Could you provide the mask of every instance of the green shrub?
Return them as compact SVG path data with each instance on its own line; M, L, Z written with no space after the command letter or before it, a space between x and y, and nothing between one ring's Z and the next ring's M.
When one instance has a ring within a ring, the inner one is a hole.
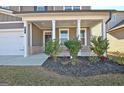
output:
M64 43L64 45L68 48L70 55L72 58L72 60L75 60L77 56L79 51L81 48L81 42L77 39L71 39L73 40L69 40Z
M60 52L60 45L58 40L49 40L46 45L45 48L45 52L46 54L52 56L50 57L54 57L53 58L56 62L57 56Z
M92 38L94 39L91 40L91 47L90 47L92 51L96 54L97 54L98 57L102 58L104 56L104 52L105 54L106 52L109 47L108 48L109 44L109 43L107 39L103 39L101 36L97 37L96 36Z
M110 54L112 55L109 55L109 59L114 61L116 63L122 65L124 65L124 54L117 51L118 52L114 52Z

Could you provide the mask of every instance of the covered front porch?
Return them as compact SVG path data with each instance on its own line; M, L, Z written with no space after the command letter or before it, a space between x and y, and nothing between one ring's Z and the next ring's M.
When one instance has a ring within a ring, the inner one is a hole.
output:
M55 15L47 14L42 14L30 15L26 15L22 17L24 22L25 30L25 53L24 55L25 57L29 55L36 54L43 52L44 52L44 48L46 43L50 38L53 39L58 39L59 41L62 45L61 47L64 47L64 51L59 55L62 56L68 56L69 54L67 50L63 45L64 41L75 38L78 38L81 42L83 47L82 48L79 54L81 56L89 56L94 54L90 51L89 45L90 47L90 41L93 36L103 36L103 38L106 38L106 30L105 23L108 18L108 12L96 13L92 12L84 13L82 12L78 15L74 13L70 14L64 13L65 14L56 13L52 13Z
M66 47L64 45L64 41L75 38L77 38L81 41L82 45L82 48L79 54L81 56L86 56L93 55L93 54L90 50L89 45L90 47L90 40L92 37L93 36L101 36L102 34L102 24L100 20L68 20L58 20L56 21L34 21L29 24L30 28L29 35L28 34L29 38L28 40L29 42L29 55L36 54L43 52L46 44L49 39L58 39L61 44L62 49L63 47L63 52L59 54L61 55L59 56L67 55L65 56L69 56L69 52L68 52ZM54 28L54 32L53 30ZM95 32L96 31L98 32Z

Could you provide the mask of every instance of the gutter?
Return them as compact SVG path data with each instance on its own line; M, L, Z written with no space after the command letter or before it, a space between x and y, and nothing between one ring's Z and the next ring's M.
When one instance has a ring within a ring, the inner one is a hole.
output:
M112 11L109 11L109 19L104 23L108 26L107 24L109 23L112 18ZM109 28L107 27L106 27L107 30ZM108 31L107 32L108 34Z
M14 11L7 9L1 8L0 6L0 13L6 14L7 15L15 16L17 15L13 14Z

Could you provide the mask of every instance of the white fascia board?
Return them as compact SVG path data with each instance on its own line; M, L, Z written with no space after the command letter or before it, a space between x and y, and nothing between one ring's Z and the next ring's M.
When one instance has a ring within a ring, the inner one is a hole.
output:
M117 29L124 27L124 23L123 25L118 26L109 30L109 32L110 32Z
M0 32L4 32L17 31L23 31L25 29L23 28L17 28L13 29L0 29Z
M15 13L14 15L12 10L8 10L0 8L0 13L7 14L7 15L16 16Z

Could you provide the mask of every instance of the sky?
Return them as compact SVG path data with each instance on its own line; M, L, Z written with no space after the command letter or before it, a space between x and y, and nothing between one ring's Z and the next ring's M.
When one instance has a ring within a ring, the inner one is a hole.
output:
M124 6L92 6L92 9L113 9L120 10L124 10Z

